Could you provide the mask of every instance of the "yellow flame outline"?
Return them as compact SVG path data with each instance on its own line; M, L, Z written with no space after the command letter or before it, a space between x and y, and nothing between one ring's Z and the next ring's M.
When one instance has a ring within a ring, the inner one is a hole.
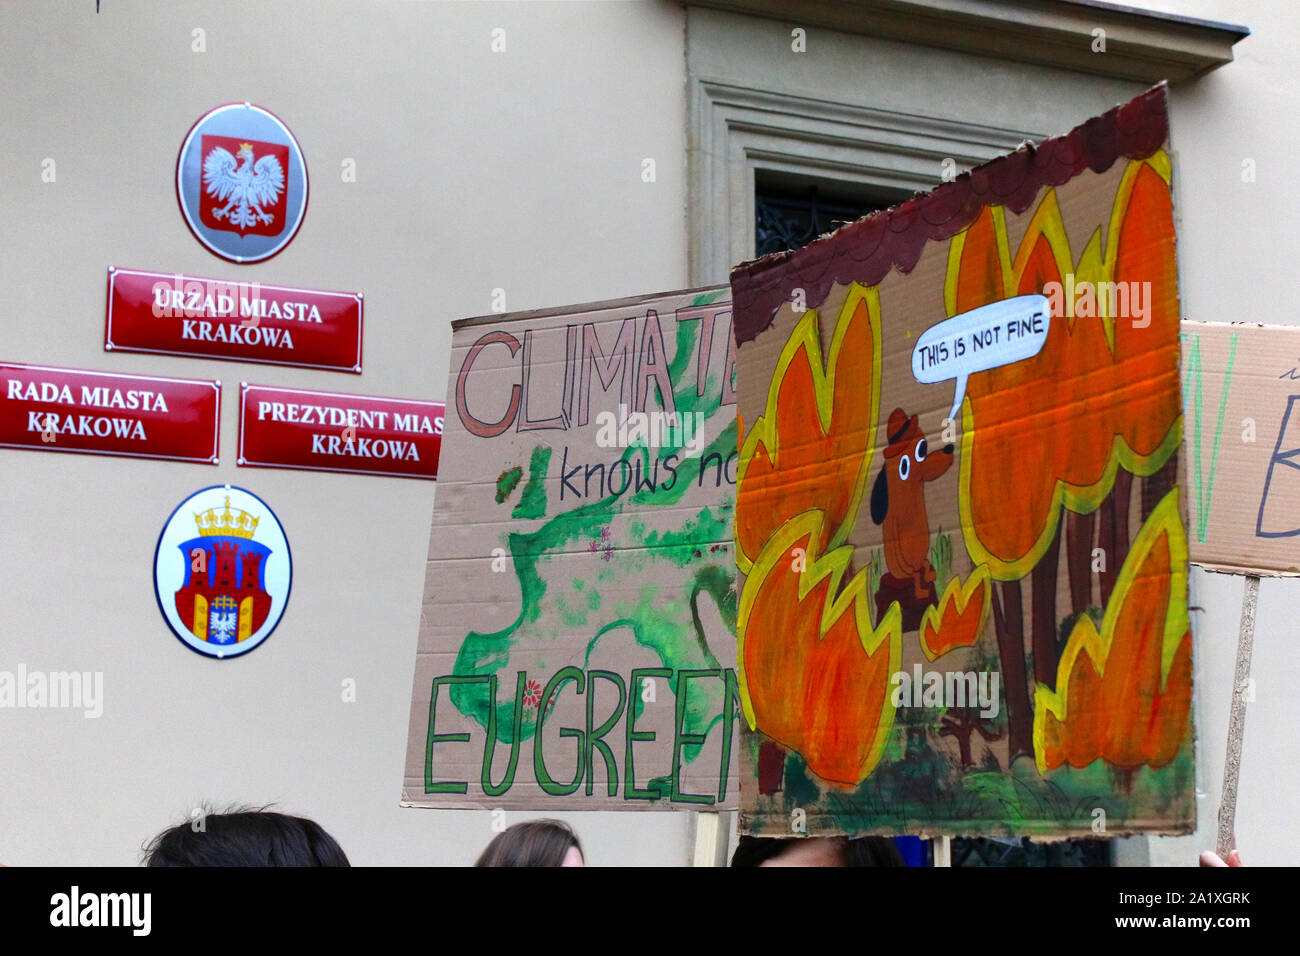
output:
M1099 480L1090 485L1074 485L1057 479L1048 518L1037 540L1025 554L1014 560L1004 560L986 549L977 536L971 511L970 471L976 427L969 398L963 398L959 500L963 539L973 562L989 565L995 581L1014 581L1026 576L1044 555L1056 536L1062 505L1075 513L1088 514L1096 510L1111 490L1119 466L1139 477L1148 477L1160 469L1176 451L1182 440L1182 415L1176 416L1162 442L1147 456L1138 455L1120 435L1116 435ZM1138 174L1147 165L1169 186L1172 164L1162 149L1146 159L1130 161L1123 174L1111 208L1104 257L1100 252L1100 227L1091 236L1075 268L1054 188L1048 190L1039 204L1022 239L1015 260L1011 262L1004 207L990 206L1004 295L1015 294L1039 235L1046 238L1061 275L1073 271L1080 281L1111 281L1116 264L1120 231ZM955 315L960 262L969 227L951 239L944 293L947 315ZM1108 346L1113 349L1114 318L1102 313ZM1108 310L1108 301L1099 307Z
M889 665L887 674L895 674L900 668L902 641L901 611L897 602L890 606L878 627L873 628L870 619L865 570L858 571L841 591L842 580L855 550L850 546L830 548L823 554L817 554L817 543L826 519L820 510L812 509L795 516L778 529L764 546L744 584L738 612L738 680L743 710L751 729L759 729L748 687L745 665L745 636L754 604L770 572L781 562L796 560L791 551L797 541L808 537L809 546L803 558L803 570L799 571L798 594L801 601L825 578L830 578L816 639L823 640L828 631L852 604L860 642L868 657L874 657L882 644L888 641ZM859 782L869 775L879 761L893 726L895 711L890 694L882 695L882 710L871 749L859 772Z
M1047 771L1045 750L1046 718L1049 712L1063 725L1067 717L1069 679L1079 655L1087 653L1099 677L1103 677L1120 615L1129 594L1158 538L1164 533L1168 538L1171 574L1168 606L1162 635L1160 689L1166 689L1169 671L1189 628L1186 600L1188 571L1188 546L1178 507L1178 492L1176 488L1166 494L1141 528L1118 576L1099 631L1087 614L1081 615L1074 625L1058 665L1055 691L1039 683L1035 689L1033 740L1036 764L1041 775Z
M944 653L963 647L974 646L982 638L991 608L991 577L989 567L981 564L974 569L963 584L956 575L949 581L937 606L933 605L926 608L918 630L918 638L922 651L931 663ZM973 638L969 644L954 645L943 652L934 651L925 637L927 624L933 629L936 637L940 636L943 616L950 603L955 602L957 615L963 615L975 593L979 589L984 590L984 601L979 623L972 633Z
M854 524L868 478L875 445L881 372L881 330L878 288L851 283L844 303L837 318L827 361L823 363L817 309L807 310L796 324L782 351L770 381L765 411L746 435L738 461L737 496L739 500L749 466L760 444L765 448L774 469L779 467L779 438L776 425L779 394L786 372L801 349L805 349L813 383L815 403L823 436L829 435L834 410L833 401L837 370L847 332L860 303L866 303L866 320L870 325L872 341L872 372L869 392L870 412L866 448L845 517L826 546L829 551L843 542ZM741 572L748 574L754 565L753 560L742 551L738 523L735 532L737 564Z

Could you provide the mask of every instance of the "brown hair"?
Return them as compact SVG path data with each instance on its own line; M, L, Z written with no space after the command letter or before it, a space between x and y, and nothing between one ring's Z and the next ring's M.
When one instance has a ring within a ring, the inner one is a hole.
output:
M847 867L901 867L905 865L900 852L892 840L884 837L870 836L857 838L831 838L838 844L843 865ZM729 865L733 867L758 867L766 861L780 856L802 838L774 838L746 836L741 835Z
M574 831L562 821L551 819L542 819L515 824L493 838L474 864L475 867L560 867L570 847L582 852L582 847Z

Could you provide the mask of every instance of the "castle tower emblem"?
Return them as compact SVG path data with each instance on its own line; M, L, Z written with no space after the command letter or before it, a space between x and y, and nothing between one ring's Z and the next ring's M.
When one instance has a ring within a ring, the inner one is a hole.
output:
M175 510L160 539L155 568L156 586L160 605L174 632L191 648L216 657L236 656L249 650L270 633L284 612L291 576L289 550L278 521L262 501L245 490L226 486L199 491Z

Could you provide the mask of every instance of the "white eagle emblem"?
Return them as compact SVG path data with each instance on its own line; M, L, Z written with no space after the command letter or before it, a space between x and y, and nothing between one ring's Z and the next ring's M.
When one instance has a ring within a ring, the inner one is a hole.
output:
M237 624L235 612L229 611L222 613L213 613L211 620L211 628L214 634L219 640L233 636Z
M231 226L241 230L261 223L270 225L275 216L260 207L274 205L285 188L285 173L278 159L273 155L265 155L254 163L254 152L251 143L241 143L237 158L224 148L214 147L203 162L203 179L208 195L218 202L227 202L224 208L212 210L212 216L219 220L225 218Z

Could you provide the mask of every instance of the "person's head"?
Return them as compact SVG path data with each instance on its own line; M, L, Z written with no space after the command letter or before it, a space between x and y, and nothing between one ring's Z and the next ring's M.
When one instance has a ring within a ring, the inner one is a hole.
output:
M309 819L269 811L249 808L218 813L206 811L159 834L145 847L145 864L150 867L298 866L303 867L347 867L351 865L341 847L320 825Z
M579 840L573 830L560 820L542 819L515 824L494 837L475 863L475 867L557 867L586 865Z
M900 867L904 865L901 855L892 841L884 837L864 837L849 839L840 837L772 838L741 836L730 864L735 867L821 866L830 867Z

